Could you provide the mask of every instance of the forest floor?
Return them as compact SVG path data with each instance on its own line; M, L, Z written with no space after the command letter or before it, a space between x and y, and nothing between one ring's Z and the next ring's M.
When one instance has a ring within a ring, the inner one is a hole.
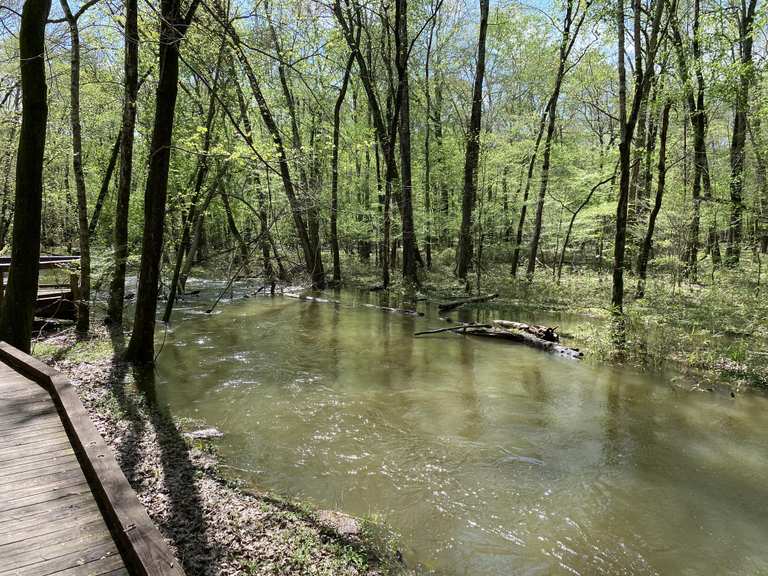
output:
M224 477L218 466L214 442L209 439L195 439L190 432L205 426L194 422L177 422L151 401L151 389L140 384L147 381L145 374L115 360L115 344L103 328L88 340L77 340L71 330L34 342L33 353L66 374L72 382L98 430L113 450L123 471L150 515L176 553L188 576L270 575L365 576L407 573L395 548L393 538L384 527L335 512L315 510L302 503L291 502L270 494L256 492Z
M569 334L586 353L587 359L629 365L648 370L670 369L683 373L685 385L702 391L724 386L736 391L748 389L768 390L768 285L762 287L758 267L745 263L739 271L703 270L697 283L676 279L673 273L659 273L648 279L644 298L638 300L633 297L637 280L628 272L626 276L625 335L617 340L612 324L610 271L565 271L559 284L549 268L538 272L532 282L525 280L524 271L514 280L506 264L489 265L479 278L471 276L469 291L473 294L498 293L498 297L484 306L491 309L509 307L519 310L520 316L509 320L530 321L525 314L537 315L542 312L569 316L578 329ZM449 300L467 294L467 286L455 280L451 267L451 257L434 263L433 269L424 276L417 294L430 300ZM344 271L349 286L368 287L381 282L376 274L349 258ZM396 282L391 289L392 294L404 295L407 290Z

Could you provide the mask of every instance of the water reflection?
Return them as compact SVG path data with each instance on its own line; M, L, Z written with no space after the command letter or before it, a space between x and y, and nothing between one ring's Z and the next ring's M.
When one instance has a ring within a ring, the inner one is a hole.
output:
M158 361L158 396L176 415L198 417L227 433L220 446L228 463L258 485L361 515L379 514L401 533L407 560L449 575L571 574L768 574L768 485L768 455L762 433L768 423L767 399L684 394L666 385L663 378L565 360L519 346L447 334L415 339L412 332L436 325L436 317L413 318L345 304L354 300L382 302L383 294L342 294L343 306L257 297L228 307L218 316L202 316L181 310ZM514 318L537 323L542 320L519 311ZM485 320L486 311L471 319Z

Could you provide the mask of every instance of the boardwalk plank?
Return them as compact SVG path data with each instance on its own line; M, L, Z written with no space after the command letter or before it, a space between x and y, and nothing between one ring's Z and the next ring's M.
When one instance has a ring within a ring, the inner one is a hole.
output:
M184 576L183 572L125 478L115 458L95 428L71 385L59 373L0 341L0 575L41 576Z

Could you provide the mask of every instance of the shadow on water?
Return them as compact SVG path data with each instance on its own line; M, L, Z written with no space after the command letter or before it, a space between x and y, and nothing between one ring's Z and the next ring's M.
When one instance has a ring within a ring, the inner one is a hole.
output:
M186 573L205 575L217 573L219 555L209 541L207 524L203 510L203 504L196 478L196 469L191 460L187 443L165 407L156 401L155 372L151 366L133 366L120 360L125 348L125 339L121 330L113 330L110 335L115 354L110 373L110 391L130 426L118 449L118 459L128 480L137 491L141 491L140 477L146 475L147 471L141 469L142 465L152 465L153 439L159 451L157 455L162 473L163 492L167 499L167 513L152 518L161 526L163 532L175 545L179 558ZM137 390L132 390L128 385L132 378ZM159 509L149 506L149 512Z

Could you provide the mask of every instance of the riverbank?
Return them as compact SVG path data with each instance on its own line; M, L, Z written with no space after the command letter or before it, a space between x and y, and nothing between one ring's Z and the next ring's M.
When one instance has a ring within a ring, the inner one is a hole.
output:
M179 558L188 576L270 575L369 576L403 574L405 570L386 530L372 523L331 511L321 511L265 493L255 492L225 477L220 468L214 443L208 439L195 438L190 432L203 427L205 423L177 422L160 407L153 405L152 372L136 371L115 359L115 350L121 346L103 330L87 340L77 341L71 330L36 341L32 353L68 375L100 433L113 450L124 473L152 518Z
M625 332L619 346L612 331L610 302L611 278L608 272L583 271L564 273L559 283L547 270L541 272L530 282L523 276L512 279L506 264L489 264L479 277L470 277L471 293L497 293L498 297L484 307L517 307L521 315L510 320L529 321L525 313L536 314L540 312L561 313L584 318L583 326L571 335L588 359L652 370L671 368L684 374L687 388L706 390L724 386L736 392L748 389L768 390L768 300L757 269L734 271L718 269L715 276L702 273L700 282L690 283L673 274L658 274L648 279L644 299L629 298L625 307ZM456 280L452 272L451 254L433 263L433 269L424 276L417 295L430 300L452 299L465 293L466 286ZM367 289L381 282L375 271L350 258L344 261L346 285ZM393 302L409 299L408 290L397 279L389 289ZM637 281L629 277L627 281L628 294Z

